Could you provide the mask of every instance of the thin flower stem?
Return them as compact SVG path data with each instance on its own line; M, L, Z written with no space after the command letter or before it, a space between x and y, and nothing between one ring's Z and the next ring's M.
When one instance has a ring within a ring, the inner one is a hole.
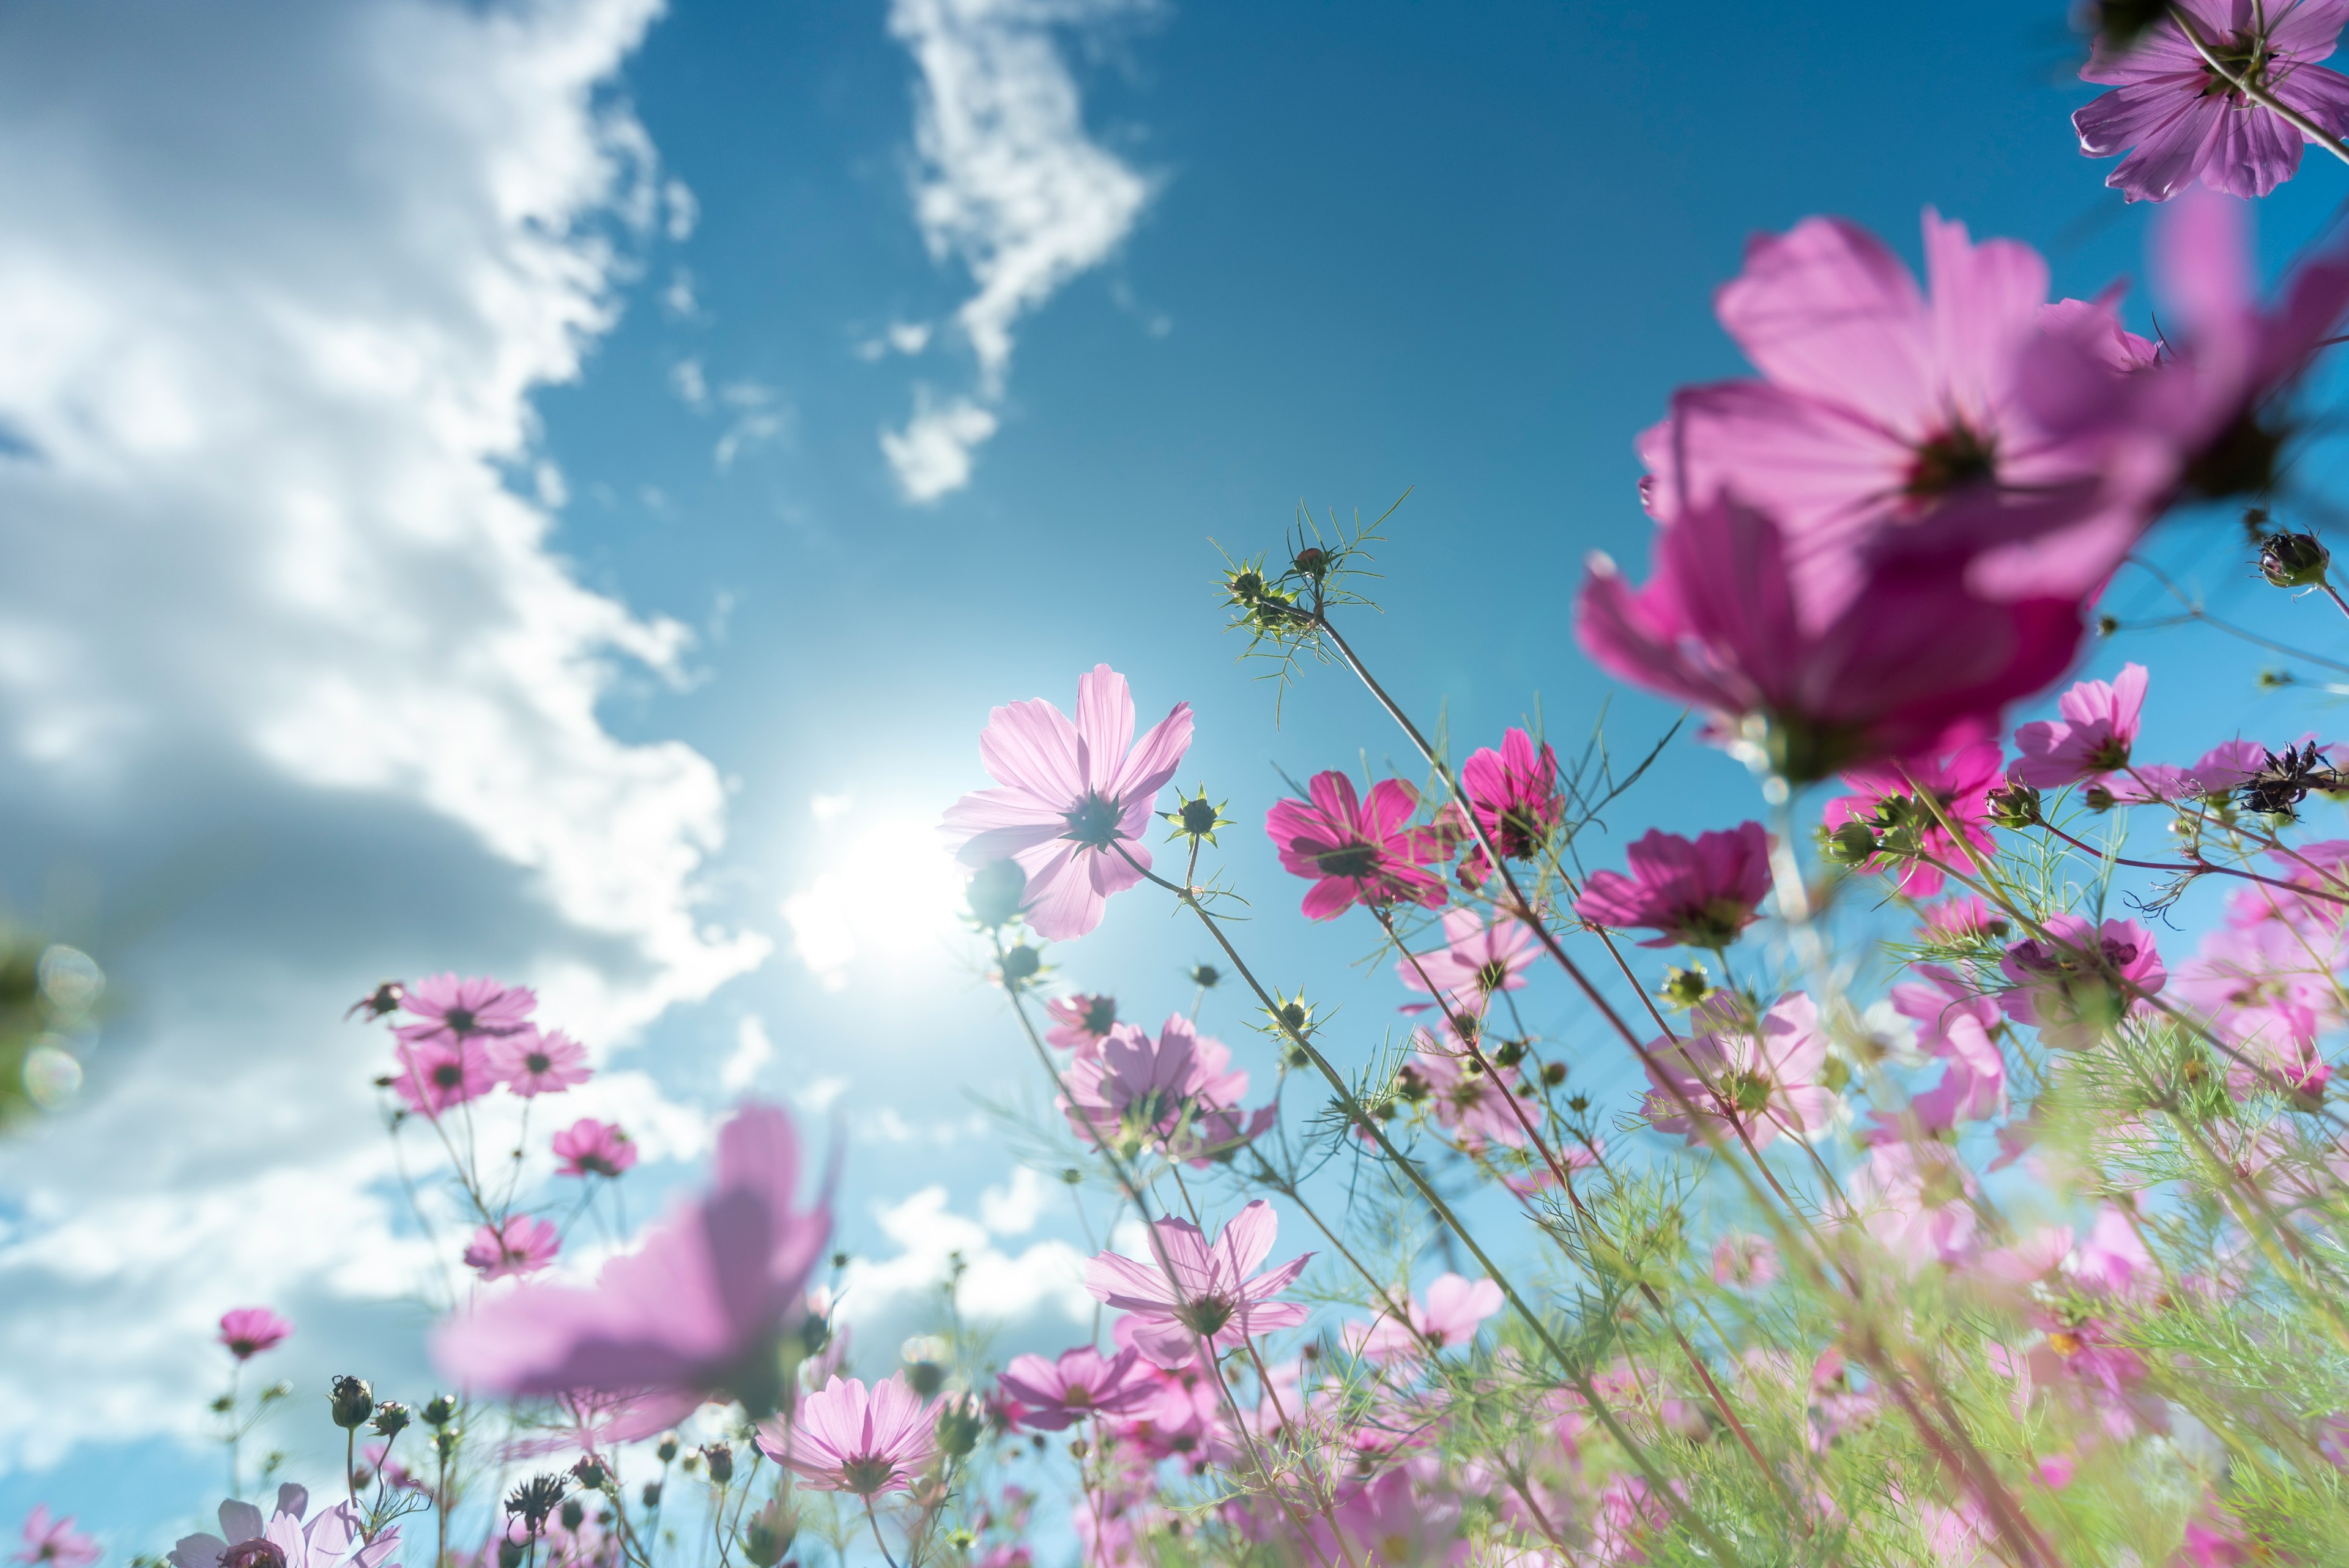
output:
M2344 617L2349 617L2349 601L2328 581L2322 585L2324 592L2341 610Z
M871 1495L866 1493L863 1499L864 1508L875 1543L890 1568L898 1568L896 1562L890 1552L880 1531Z
M2213 73L2242 93L2244 97L2272 112L2301 132L2309 142L2323 147L2339 160L2349 164L2349 146L2298 110L2284 104L2263 87L2254 84L2247 74L2240 76L2227 67L2202 38L2182 7L2173 5L2168 11L2176 26Z
M2220 866L2199 857L2185 862L2158 862L2115 856L2063 830L2041 817L2033 825L2071 846L2110 864L2158 871L2193 875L2214 874L2233 877L2349 907L2349 894L2337 893L2237 867Z

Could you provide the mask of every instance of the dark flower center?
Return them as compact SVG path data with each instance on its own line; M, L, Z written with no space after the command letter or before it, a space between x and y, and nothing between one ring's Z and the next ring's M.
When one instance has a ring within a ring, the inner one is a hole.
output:
M1742 901L1732 898L1718 898L1682 911L1674 933L1687 945L1719 950L1733 941L1752 918L1753 909Z
M1766 1107L1774 1085L1766 1076L1749 1071L1731 1075L1724 1085L1725 1096L1735 1110L1748 1116L1759 1114Z
M1120 837L1119 826L1122 815L1116 805L1096 794L1089 793L1080 804L1065 815L1066 837L1094 849L1106 849Z
M229 1547L219 1559L220 1568L286 1568L287 1559L282 1548L264 1538L256 1537Z
M1204 1337L1211 1337L1224 1329L1231 1321L1237 1310L1237 1303L1226 1297L1209 1297L1186 1303L1175 1310L1179 1321Z
M529 1074L533 1075L543 1075L549 1071L553 1064L551 1057L543 1053L530 1053L525 1057L525 1065Z
M1505 961L1494 960L1483 964L1477 971L1477 982L1480 990L1488 992L1500 989L1508 977L1509 969Z
M2255 36L2249 40L2230 37L2213 44L2209 51L2222 70L2204 65L2207 80L2201 95L2206 98L2223 94L2235 96L2238 104L2243 101L2233 81L2240 80L2259 88L2266 86L2267 67L2276 56L2265 47L2265 40Z
M464 1072L461 1063L445 1061L435 1064L430 1073L430 1079L435 1087L444 1089L454 1089L461 1086L464 1081Z
M460 1035L475 1032L478 1025L477 1014L471 1010L463 1008L452 1008L446 1011L443 1016L444 1026L452 1032Z
M2264 424L2248 409L2223 431L2195 454L2185 471L2186 488L2204 498L2214 500L2264 492L2271 486L2285 433Z
M1969 485L1991 480L1995 476L1995 442L1961 423L1953 423L1950 428L1921 444L1915 452L1905 486L1906 494L1913 500L1930 500Z
M1367 843L1354 843L1322 851L1315 857L1315 864L1323 876L1358 879L1368 877L1376 873L1382 860L1381 846Z
M848 1490L860 1495L869 1496L882 1490L890 1480L895 1469L895 1464L887 1459L867 1456L848 1460L842 1466L842 1477Z
M1082 1016L1081 1025L1084 1032L1096 1035L1106 1035L1116 1022L1116 1006L1113 999L1105 995L1090 999Z

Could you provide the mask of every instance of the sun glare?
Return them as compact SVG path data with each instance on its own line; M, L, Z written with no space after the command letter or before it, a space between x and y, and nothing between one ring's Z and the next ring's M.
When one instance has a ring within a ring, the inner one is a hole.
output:
M937 839L935 817L864 808L845 795L823 795L811 802L814 838L821 846L814 875L781 903L799 959L827 990L843 990L863 970L872 979L885 971L892 986L927 982L952 971L951 942L964 898L964 875Z

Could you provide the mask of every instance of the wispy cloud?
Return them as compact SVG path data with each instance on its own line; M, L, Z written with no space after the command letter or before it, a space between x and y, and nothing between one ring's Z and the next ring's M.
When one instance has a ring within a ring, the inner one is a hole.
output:
M1073 277L1107 259L1128 234L1152 195L1152 182L1087 135L1080 91L1054 33L1145 9L1140 0L895 0L889 26L920 67L915 136L919 161L913 189L916 215L933 257L961 261L978 289L954 317L977 360L979 380L970 395L934 403L924 387L908 427L883 433L883 449L909 500L929 502L969 483L974 451L994 434L1014 345L1013 327Z

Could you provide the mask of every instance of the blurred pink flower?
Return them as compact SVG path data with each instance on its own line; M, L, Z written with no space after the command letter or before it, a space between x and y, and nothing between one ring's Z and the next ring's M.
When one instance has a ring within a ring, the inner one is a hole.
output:
M257 1507L236 1500L222 1502L219 1510L222 1534L199 1533L180 1539L167 1559L176 1568L373 1568L397 1561L400 1539L397 1525L385 1526L370 1542L362 1533L363 1515L346 1500L304 1522L309 1501L305 1488L287 1483L279 1487L274 1511L265 1521Z
M1024 1407L1018 1424L1034 1430L1060 1430L1092 1416L1120 1416L1136 1413L1160 1398L1158 1385L1137 1370L1138 1352L1128 1348L1109 1358L1089 1345L1068 1350L1052 1362L1032 1353L1015 1357L998 1380L1002 1389Z
M266 1307L238 1308L224 1314L219 1322L219 1341L240 1362L276 1346L293 1333L293 1325Z
M1389 1309L1371 1323L1350 1324L1344 1337L1350 1350L1371 1360L1383 1361L1412 1357L1468 1343L1476 1336L1480 1324L1501 1310L1505 1299L1499 1284L1490 1279L1468 1280L1454 1272L1445 1272L1431 1282L1423 1297L1415 1293L1405 1298L1408 1322L1398 1320Z
M1959 895L1920 910L1920 934L1932 942L1953 944L2003 937L2012 927L2006 916L1972 895Z
M1470 1560L1471 1545L1463 1535L1461 1501L1448 1491L1417 1485L1408 1469L1394 1469L1344 1493L1332 1517L1345 1542L1334 1539L1330 1521L1315 1520L1311 1524L1319 1562L1330 1563L1362 1563L1366 1568L1457 1568Z
M1300 1324L1309 1314L1304 1304L1270 1300L1300 1274L1312 1254L1308 1252L1262 1275L1255 1274L1277 1238L1278 1218L1265 1200L1247 1203L1212 1242L1187 1220L1167 1218L1154 1221L1155 1244L1149 1262L1110 1252L1098 1253L1086 1265L1086 1287L1098 1300L1133 1314L1134 1348L1159 1366L1175 1369L1189 1361L1203 1344L1219 1349L1254 1336Z
M440 1114L487 1095L499 1082L481 1039L477 1035L440 1035L400 1043L394 1050L399 1067L392 1085L412 1110L436 1119Z
M75 1517L55 1518L47 1503L35 1505L23 1522L21 1536L23 1545L12 1559L18 1563L51 1565L55 1568L85 1568L99 1560L103 1551L92 1538L75 1530Z
M1902 765L1883 764L1850 770L1843 778L1857 793L1827 802L1822 819L1830 830L1853 820L1876 828L1885 825L1887 806L1896 813L1905 836L1921 854L1872 854L1856 865L1860 872L1892 876L1896 893L1912 898L1930 898L1943 890L1944 867L1971 871L1972 862L1940 820L1944 815L1986 857L1995 848L1988 825L1988 795L2001 782L2002 748L1993 741L1961 747L1946 758L1920 758ZM1911 779L1941 808L1939 815L1916 803Z
M562 1091L590 1079L585 1047L560 1029L543 1033L533 1027L492 1041L486 1050L491 1068L513 1094L525 1098Z
M1881 759L1942 753L1997 732L2004 706L2044 688L2071 663L2083 632L2081 596L2065 594L1992 603L1967 587L1968 566L1982 550L1983 537L1961 527L1899 531L1879 539L1863 562L1861 587L1831 601L1807 592L1791 573L1780 526L1768 516L1728 500L1688 511L1658 533L1653 576L1635 591L1603 557L1595 558L1578 601L1577 635L1587 654L1617 677L1712 711L1709 738L1744 750L1795 784Z
M2134 921L2106 919L2099 928L2079 915L2055 915L2043 922L2049 940L2028 939L2008 947L1999 969L2015 989L2009 993L2007 1008L2018 1021L2037 1026L2042 1042L2054 1048L2085 1049L2130 1012L2143 1012L2146 1004L2132 992L2158 993L2168 976L2151 935Z
M1282 799L1268 811L1267 828L1286 870L1316 881L1303 900L1302 910L1311 919L1331 919L1358 902L1372 907L1409 901L1437 908L1445 900L1444 882L1421 867L1444 857L1445 846L1436 830L1407 826L1417 809L1417 793L1398 778L1379 781L1363 803L1344 773L1326 770L1309 782L1309 801Z
M1537 856L1563 813L1564 804L1557 788L1556 755L1547 743L1537 751L1528 733L1519 727L1506 730L1502 749L1479 748L1460 767L1459 779L1479 822L1499 853L1506 858L1524 859Z
M1081 994L1049 1000L1044 1008L1055 1025L1045 1033L1046 1042L1059 1048L1074 1051L1081 1056L1094 1053L1117 1020L1115 1000L1109 995Z
M1977 1221L1972 1200L1980 1184L1950 1145L1930 1137L1877 1142L1864 1164L1845 1181L1844 1214L1856 1220L1890 1253L1913 1271L1935 1262L1958 1263L1972 1252Z
M760 1426L757 1445L771 1458L792 1469L808 1490L847 1491L866 1499L886 1491L909 1490L936 1453L932 1411L899 1373L868 1389L861 1380L833 1377L823 1389L802 1399L789 1419L776 1416Z
M1199 1035L1187 1017L1171 1013L1155 1040L1132 1023L1113 1024L1096 1054L1077 1056L1062 1076L1071 1096L1061 1106L1080 1136L1100 1145L1131 1140L1136 1147L1174 1133L1188 1114L1195 1127L1214 1112L1231 1110L1247 1092L1248 1074L1231 1067L1231 1050L1215 1038Z
M1521 1148L1526 1141L1526 1127L1513 1109L1511 1096L1524 1079L1517 1067L1480 1068L1452 1025L1444 1023L1435 1029L1419 1028L1411 1036L1412 1052L1398 1072L1399 1088L1407 1098L1426 1099L1438 1122L1454 1132L1464 1148L1480 1153L1489 1143Z
M512 1034L526 1027L538 1001L533 991L525 987L509 987L490 977L460 978L452 973L441 973L407 985L400 1006L415 1022L397 1026L398 1037L413 1045L452 1044L478 1036Z
M2199 178L2208 188L2247 199L2264 196L2298 170L2303 133L2270 109L2250 99L2205 61L2176 14L2161 14L2125 48L2115 52L2100 43L2080 72L2082 80L2116 88L2073 114L2083 154L2101 160L2134 148L2106 180L2130 201L2167 201ZM2313 63L2331 56L2349 9L2349 0L2179 0L2178 9L2202 43L2232 71L2336 136L2349 133L2349 79Z
M738 1398L757 1417L776 1407L783 1392L778 1347L805 1312L803 1289L829 1236L828 1190L814 1209L796 1210L799 1147L788 1117L773 1107L749 1104L720 1127L712 1189L650 1230L634 1252L606 1262L592 1289L536 1282L481 1302L440 1327L432 1345L440 1369L476 1389L508 1394L605 1392L645 1396L636 1430L612 1434L615 1441L659 1430L708 1398Z
M557 1173L574 1177L599 1176L616 1178L636 1164L638 1154L635 1143L619 1126L583 1117L553 1137L551 1150L562 1162Z
M1774 1245L1760 1236L1735 1232L1723 1236L1716 1244L1712 1257L1712 1273L1716 1284L1745 1290L1761 1289L1777 1279L1782 1272L1779 1256Z
M550 1265L560 1251L560 1237L555 1225L530 1215L514 1215L499 1224L482 1224L462 1252L462 1262L478 1271L484 1282L537 1272Z
M2005 1060L1994 1034L2004 1020L1996 999L1974 991L1954 971L1941 965L1920 964L1911 972L1920 978L1891 987L1890 1000L1896 1012L1917 1022L1919 1048L1947 1064L1935 1088L1915 1097L1909 1109L1927 1130L1949 1130L1960 1122L2003 1116L2007 1107ZM1905 1123L1879 1111L1888 1137Z
M1506 916L1489 923L1474 909L1457 908L1446 911L1442 921L1445 947L1398 961L1395 972L1407 988L1427 993L1433 985L1438 1002L1408 1004L1402 1010L1407 1013L1425 1011L1430 1005L1441 1005L1447 1014L1481 1015L1494 992L1521 989L1526 983L1523 972L1535 961L1534 936L1525 922Z
M1750 821L1732 829L1702 833L1695 840L1654 829L1631 843L1626 853L1630 876L1605 869L1592 874L1575 905L1576 913L1591 924L1656 930L1662 934L1640 945L1654 948L1678 944L1723 950L1754 919L1772 886L1768 836L1759 824Z
M1047 701L1033 700L995 708L979 742L983 763L999 787L968 793L947 812L941 828L963 865L981 867L1009 858L1027 875L1026 912L1038 934L1056 941L1081 937L1099 926L1107 897L1136 885L1152 858L1143 842L1160 790L1173 775L1193 737L1190 705L1182 702L1133 745L1134 708L1125 679L1102 663L1081 678L1075 723Z
M1704 1141L1697 1122L1721 1123L1723 1108L1759 1149L1782 1133L1803 1139L1832 1124L1839 1102L1836 1093L1816 1082L1826 1064L1828 1042L1808 994L1794 991L1763 1014L1758 1030L1730 1010L1742 1003L1700 1003L1691 1025L1702 1031L1682 1039L1652 1041L1644 1057L1648 1075L1658 1086L1646 1096L1646 1113L1656 1130L1685 1135L1691 1146ZM1696 1110L1690 1116L1666 1085L1676 1086Z
M2058 700L2064 722L2036 722L2021 726L2014 737L2019 755L2008 773L2020 782L2045 789L2099 779L2127 765L2139 725L2148 671L2143 666L2130 662L2113 682L2093 680L2077 682Z

